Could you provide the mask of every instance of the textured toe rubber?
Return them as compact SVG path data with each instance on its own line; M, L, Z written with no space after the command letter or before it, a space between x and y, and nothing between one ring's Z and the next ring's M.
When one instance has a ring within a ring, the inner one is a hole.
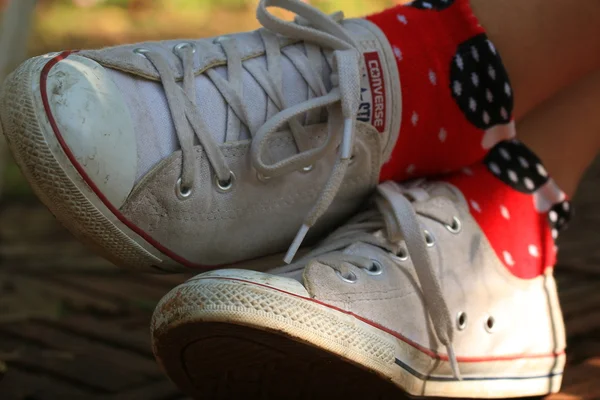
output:
M67 57L68 53L37 57L27 61L7 78L0 91L0 121L10 149L19 167L37 195L63 225L82 241L119 266L146 272L163 272L185 269L152 246L139 235L126 226L112 210L106 200L100 198L73 163L72 156L65 152L65 145L55 133L57 127L52 115L48 115L46 79L49 70Z
M112 79L106 69L93 60L72 53L65 59L57 63L42 78L45 82L44 111L51 115L63 141L87 177L112 206L118 209L124 205L136 182L138 153L136 131L132 117L123 94Z

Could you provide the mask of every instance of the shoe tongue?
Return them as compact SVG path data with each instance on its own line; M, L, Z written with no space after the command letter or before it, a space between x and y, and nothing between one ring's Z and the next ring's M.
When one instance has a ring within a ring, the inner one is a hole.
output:
M136 124L138 147L138 170L136 182L140 180L158 163L180 148L170 110L161 83L135 77L115 69L108 69L114 82L122 90ZM227 103L210 78L205 74L196 76L196 103L208 131L204 133L212 136L218 144L226 141L227 126L235 122ZM264 90L247 70L243 68L242 83L242 100L247 110L248 117L252 126L259 126L279 111ZM283 79L282 92L288 107L306 101L310 96L315 97L307 83L289 59L283 53L280 59ZM228 141L250 139L250 132L244 124L235 125L239 131L230 130ZM322 79L328 92L331 88L331 69L323 55L322 60ZM244 61L244 64L256 64L266 69L266 58L263 56ZM223 79L228 79L227 66L213 68ZM304 45L298 43L295 47L304 52Z
M202 74L196 78L196 84L199 109L210 132L218 143L225 142L225 134L228 117L228 106L212 82L206 75ZM264 90L250 73L244 68L242 78L242 97L243 103L247 109L249 121L252 126L261 126L271 117L280 111L268 97ZM290 60L283 53L280 59L283 78L281 84L282 93L288 107L305 101L315 96L305 80ZM331 88L331 70L324 57L322 57L322 79L328 92ZM244 66L267 68L266 57L262 56L244 61ZM239 140L250 139L250 133L246 125L242 124ZM223 66L214 69L218 74L227 79L227 67ZM304 53L304 45L298 44L293 46ZM233 139L228 137L227 142Z
M113 69L108 69L118 87L123 91L133 118L136 123L139 149L137 183L144 176L158 163L180 148L171 114L161 82L148 80ZM390 80L382 62L383 58L378 42L358 24L349 24L345 26L368 48L363 50L365 67L361 79L361 100L358 112L357 120L372 124L383 136L383 142L387 144L390 127L389 115L386 115L386 100L389 95L386 91L386 82ZM250 138L249 129L243 124L237 124L225 100L210 78L205 74L201 74L196 77L196 102L208 132L200 133L212 136L217 143L234 140L242 140ZM242 101L247 110L251 125L259 127L271 117L280 111L268 97L265 91L244 67L242 74ZM287 56L282 54L279 60L283 78L281 84L282 92L288 107L295 105L315 96L309 88L308 84ZM331 68L326 58L327 51L322 51L321 64L321 72L326 91L331 90ZM255 64L266 69L266 56L261 56L245 60L244 65L249 66ZM214 67L214 71L227 80L227 66ZM300 43L292 45L306 55L305 45ZM323 118L320 122L326 122L326 113L322 113ZM228 124L231 128L227 137Z

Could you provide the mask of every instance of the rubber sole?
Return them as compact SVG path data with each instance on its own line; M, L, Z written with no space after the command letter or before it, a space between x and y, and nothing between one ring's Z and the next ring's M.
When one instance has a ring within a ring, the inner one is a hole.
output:
M291 400L310 399L398 399L398 388L372 373L330 354L303 343L290 340L277 334L237 325L218 323L197 323L176 327L169 334L172 349L162 348L160 352L169 355L161 361L169 366L178 365L177 369L170 368L170 378L189 395L199 399L287 399Z
M565 360L564 355L541 357L502 358L472 361L458 359L464 380L454 379L446 359L430 354L405 340L364 321L297 293L288 292L248 281L211 276L193 279L171 291L157 306L152 322L153 350L158 362L177 385L194 398L238 398L243 393L266 399L291 398L342 398L345 394L352 398L362 390L367 398L383 398L405 392L413 396L465 398L493 398L539 396L559 391Z
M0 120L7 142L16 162L35 193L60 222L74 235L101 255L121 267L147 272L173 272L187 270L184 266L174 261L159 251L119 220L94 192L72 164L58 141L44 107L40 86L42 85L43 77L55 63L60 61L59 56L43 56L28 60L7 78L0 92Z

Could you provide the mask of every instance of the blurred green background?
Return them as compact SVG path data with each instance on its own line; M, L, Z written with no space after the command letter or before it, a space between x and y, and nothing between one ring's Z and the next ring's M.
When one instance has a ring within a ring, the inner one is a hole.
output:
M251 30L260 27L255 17L255 10L259 0L39 0L34 13L27 48L28 57L66 49L94 48L148 40L154 40L216 36L226 33ZM329 13L342 9L348 18L366 15L405 1L401 0L311 0L307 2ZM30 196L29 188L22 179L18 170L13 164L9 164L5 172L4 196L24 198ZM0 0L0 9L5 10L9 1L22 1L20 0ZM292 17L279 12L280 17Z
M184 37L198 37L219 35L224 33L254 29L258 27L254 14L258 0L41 0L35 16L33 33L30 43L31 54L38 54L63 48L85 48L136 41ZM400 2L397 0L310 0L309 3L329 13L342 9L350 18L372 13Z

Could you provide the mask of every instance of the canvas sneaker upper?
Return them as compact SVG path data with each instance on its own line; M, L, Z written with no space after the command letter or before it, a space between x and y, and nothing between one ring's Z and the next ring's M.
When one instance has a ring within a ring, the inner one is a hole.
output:
M156 307L152 327L156 356L163 361L170 359L169 338L175 329L190 323L199 335L214 321L229 325L220 333L225 337L239 326L265 331L319 349L378 373L413 395L449 397L513 397L547 393L558 389L564 364L565 334L552 268L533 278L523 279L513 275L498 257L470 212L468 203L457 186L442 182L416 181L401 185L390 181L381 184L368 206L295 263L274 269L267 273L226 269L201 274L171 291ZM175 371L174 362L167 369L169 373ZM520 228L536 230L535 225ZM282 343L274 339L268 343ZM285 345L278 347L284 353Z
M359 316L400 334L413 343L447 356L446 372L460 378L459 360L522 355L546 355L550 358L564 351L564 329L551 269L532 279L517 279L502 263L469 212L469 206L461 191L451 184L429 181L415 181L402 185L388 181L379 185L371 208L353 218L297 263L275 269L271 273L292 278L302 283L311 297Z
M398 71L388 42L376 26L365 20L344 20L341 14L329 16L297 0L262 0L256 14L263 27L257 31L198 40L152 42L69 54L49 72L50 105L66 143L91 180L125 218L174 255L180 264L211 265L230 263L285 250L299 230L287 259L291 259L311 226L322 220L312 236L319 235L354 209L377 182L379 169L390 154L399 131L401 107ZM87 124L85 115L103 108L102 129L119 132L118 138L103 138L96 127L84 138L79 132ZM268 10L273 6L283 8L297 15L295 22L282 21ZM66 103L83 97L87 107ZM86 76L84 84L75 84L78 74ZM265 230L261 235L253 234L259 223ZM97 92L92 95L81 94L87 87ZM329 208L335 198L339 204Z
M261 181L282 177L296 171L308 171L331 149L338 154L323 189L305 218L303 228L288 256L290 260L309 228L324 214L338 192L354 154L356 123L370 124L379 135L382 159L399 132L400 106L392 91L398 79L392 63L384 68L381 52L388 49L372 31L374 27L364 20L344 21L340 13L330 17L307 5L293 0L260 2L256 15L264 28L254 32L193 41L152 43L79 53L111 68L109 74L121 90L133 118L138 144L136 181L140 181L159 162L178 150L182 153L181 175L176 184L180 197L186 198L206 184L200 179L194 155L194 146L201 146L213 172L215 189L224 192L231 190L237 178L220 145L250 140L249 162ZM270 149L273 141L281 140L286 132L297 150L293 155L280 155ZM297 14L296 22L282 21L267 10L269 6L279 6ZM326 137L315 144L305 126L313 126L321 123L327 124ZM153 123L149 126L145 120L149 115Z

